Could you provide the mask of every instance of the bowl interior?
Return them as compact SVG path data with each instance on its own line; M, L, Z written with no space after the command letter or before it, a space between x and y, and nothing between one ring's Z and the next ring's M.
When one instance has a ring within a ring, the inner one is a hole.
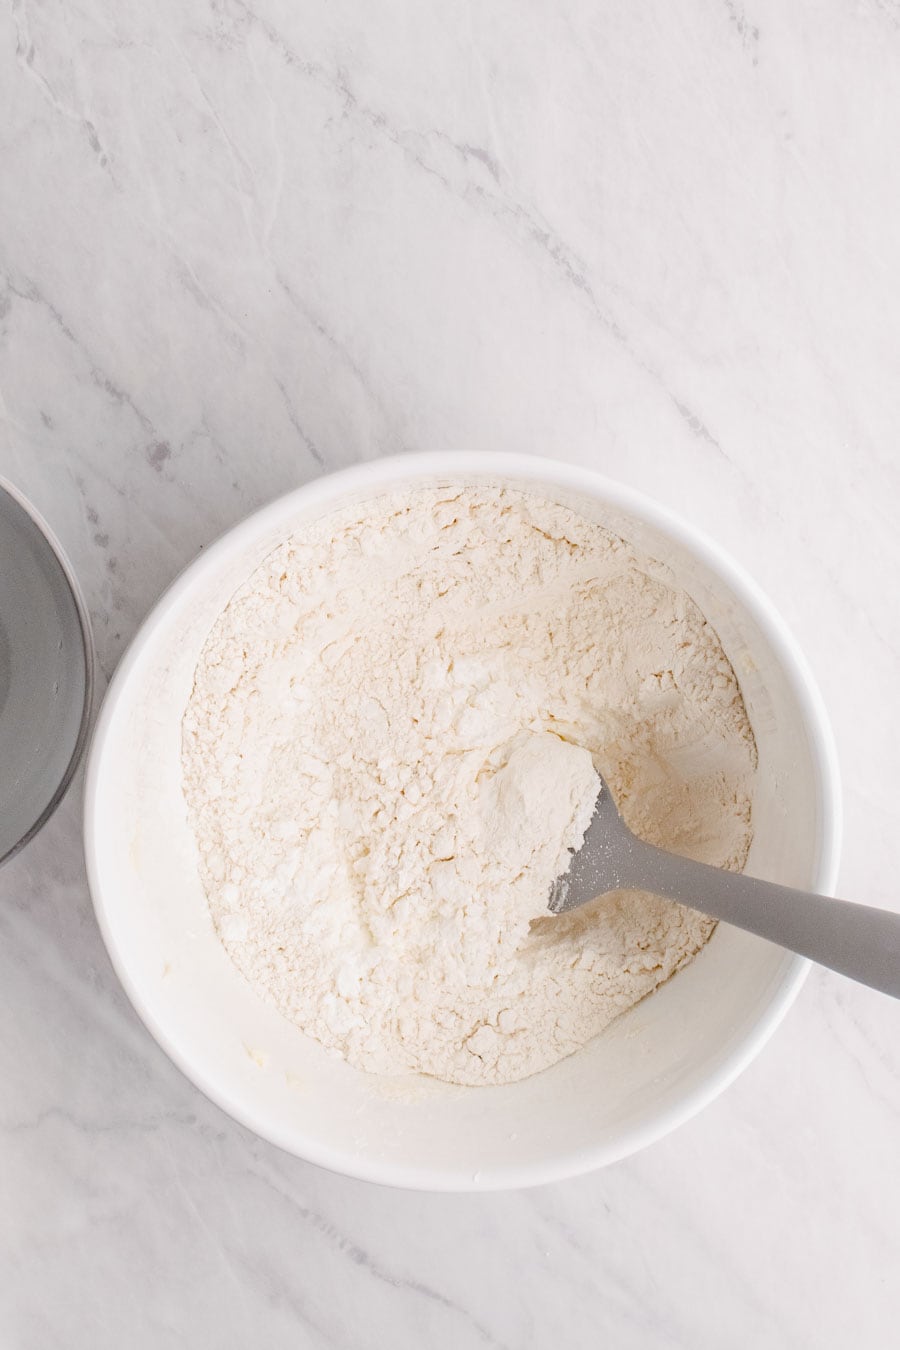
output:
M124 985L148 1026L194 1082L243 1123L301 1156L351 1174L399 1184L458 1189L528 1184L569 1175L625 1155L684 1119L729 1082L771 1030L799 983L806 963L765 942L723 926L689 967L573 1057L530 1079L505 1087L468 1089L419 1078L387 1079L367 1075L330 1056L258 999L233 966L215 935L202 890L180 782L181 720L199 653L216 616L255 565L293 529L352 500L394 490L410 481L411 469L403 461L323 481L275 502L201 556L160 603L117 675L101 719L89 769L86 826L88 865L100 925ZM715 625L741 682L760 753L750 872L790 884L827 888L832 882L828 856L829 788L815 713L776 629L716 554L613 485L593 488L583 475L540 464L502 474L461 458L448 473L420 467L415 482L443 485L482 478L534 490L576 509L625 536L691 594Z
M85 626L69 575L48 536L19 499L0 485L0 861L9 855L38 828L61 796L78 756L85 729L85 716L89 693L89 657Z

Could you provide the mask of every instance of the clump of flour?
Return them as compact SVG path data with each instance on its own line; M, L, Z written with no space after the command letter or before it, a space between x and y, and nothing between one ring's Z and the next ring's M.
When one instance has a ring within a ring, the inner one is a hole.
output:
M569 510L518 490L463 488L416 490L340 512L304 530L277 549L234 596L205 643L184 721L184 786L213 921L229 954L250 983L302 1029L365 1070L391 1074L419 1072L466 1085L508 1082L542 1069L578 1048L690 960L712 932L711 920L651 896L622 892L557 919L546 913L549 887L585 834L601 770L630 828L651 841L716 865L741 868L748 849L755 746L737 682L715 634L691 600L647 571L628 544Z

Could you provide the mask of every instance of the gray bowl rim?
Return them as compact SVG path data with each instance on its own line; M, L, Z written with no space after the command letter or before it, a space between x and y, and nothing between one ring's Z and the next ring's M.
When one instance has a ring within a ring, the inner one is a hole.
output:
M85 687L78 731L72 752L62 777L47 804L33 823L17 841L4 853L0 854L0 868L20 852L39 832L52 816L64 797L80 764L89 739L95 682L95 659L89 613L74 571L59 540L47 522L25 495L4 476L0 474L0 490L25 512L41 533L58 563L73 600L79 624L82 656L85 674Z

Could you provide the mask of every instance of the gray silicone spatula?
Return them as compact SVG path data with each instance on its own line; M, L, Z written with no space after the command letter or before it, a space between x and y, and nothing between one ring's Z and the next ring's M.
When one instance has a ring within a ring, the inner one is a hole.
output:
M581 848L573 853L570 867L552 885L548 907L555 915L574 909L604 894L625 889L646 891L678 902L767 939L871 987L900 998L900 914L797 890L703 864L668 852L638 839L625 825L605 781L598 775L600 786L594 813Z

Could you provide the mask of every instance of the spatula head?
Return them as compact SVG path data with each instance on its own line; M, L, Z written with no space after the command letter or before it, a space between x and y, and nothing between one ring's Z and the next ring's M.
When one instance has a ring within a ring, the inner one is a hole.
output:
M627 884L628 865L633 837L621 817L605 780L598 774L599 789L592 818L580 849L573 851L568 869L555 880L550 891L548 907L552 913L559 914L578 907L603 894L625 888Z

